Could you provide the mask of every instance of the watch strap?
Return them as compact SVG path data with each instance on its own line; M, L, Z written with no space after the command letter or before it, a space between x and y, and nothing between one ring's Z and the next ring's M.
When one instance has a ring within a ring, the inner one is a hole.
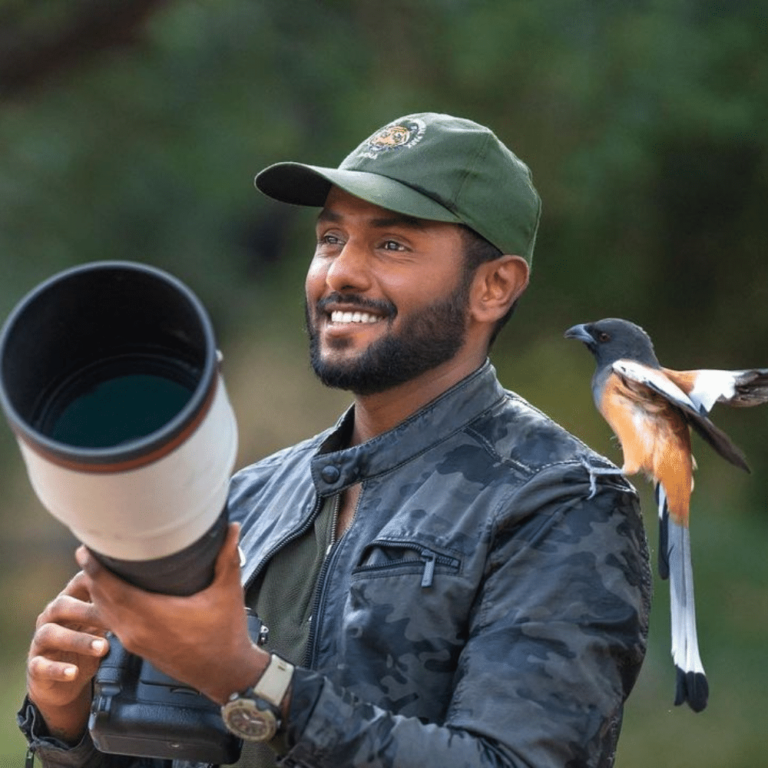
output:
M255 695L276 707L280 708L293 676L295 666L275 654L271 654L270 662L253 689Z

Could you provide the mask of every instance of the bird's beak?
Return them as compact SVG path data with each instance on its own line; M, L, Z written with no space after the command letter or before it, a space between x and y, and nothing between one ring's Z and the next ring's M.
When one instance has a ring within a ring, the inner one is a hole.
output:
M564 338L575 339L581 341L589 345L594 344L594 339L587 330L585 324L578 324L568 329L564 334Z

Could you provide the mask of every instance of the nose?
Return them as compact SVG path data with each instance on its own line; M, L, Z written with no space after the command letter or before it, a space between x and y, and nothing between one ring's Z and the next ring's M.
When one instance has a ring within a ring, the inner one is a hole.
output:
M371 284L370 260L364 247L350 239L346 242L341 250L333 259L329 265L326 274L326 283L330 290L335 292L354 291L365 291Z

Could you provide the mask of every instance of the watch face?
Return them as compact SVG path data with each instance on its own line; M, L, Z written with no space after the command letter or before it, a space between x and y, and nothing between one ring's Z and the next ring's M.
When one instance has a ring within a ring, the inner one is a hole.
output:
M261 709L256 701L249 699L238 699L226 704L223 710L224 721L228 729L241 738L252 741L270 741L274 736L278 727L277 719L271 709Z

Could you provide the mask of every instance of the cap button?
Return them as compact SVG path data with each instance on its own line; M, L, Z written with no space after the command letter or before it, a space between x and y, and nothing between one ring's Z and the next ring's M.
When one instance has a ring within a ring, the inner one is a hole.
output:
M334 465L326 465L320 472L321 477L325 482L330 483L335 483L339 478L341 473L339 469Z

